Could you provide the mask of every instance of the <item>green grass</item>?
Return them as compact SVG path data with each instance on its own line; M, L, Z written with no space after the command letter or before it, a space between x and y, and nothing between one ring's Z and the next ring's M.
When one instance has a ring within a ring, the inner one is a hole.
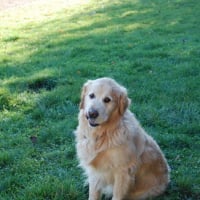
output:
M112 77L129 89L129 95L132 100L131 110L135 112L144 127L157 141L166 155L172 170L171 175L171 183L168 189L162 197L156 198L162 200L195 200L200 199L200 123L200 89L200 57L199 18L200 2L195 0L153 1L148 0L102 1L89 1L81 5L67 5L62 1L51 0L48 4L35 4L22 8L5 10L0 13L0 136L0 199L5 200L15 199L24 200L57 199L82 200L87 199L88 189L84 185L84 177L81 170L77 166L73 131L77 125L77 117L81 86L86 80L104 76Z

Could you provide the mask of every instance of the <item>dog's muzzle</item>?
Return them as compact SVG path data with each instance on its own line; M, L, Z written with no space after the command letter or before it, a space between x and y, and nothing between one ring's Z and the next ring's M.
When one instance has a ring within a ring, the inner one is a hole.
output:
M95 127L99 125L99 124L95 122L96 119L99 115L98 111L95 109L91 108L91 110L90 108L86 116L86 117L89 123L92 127Z

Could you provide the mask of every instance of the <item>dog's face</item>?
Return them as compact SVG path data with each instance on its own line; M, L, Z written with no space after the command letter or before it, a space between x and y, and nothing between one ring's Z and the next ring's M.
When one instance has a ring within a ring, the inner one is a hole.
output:
M84 114L89 124L93 127L101 125L106 123L110 120L114 113L119 116L123 114L127 107L129 103L129 98L128 100L126 89L121 86L118 84L113 80L109 78L102 78L91 81L88 81L88 82L84 84L82 91L81 99L80 108L84 110Z

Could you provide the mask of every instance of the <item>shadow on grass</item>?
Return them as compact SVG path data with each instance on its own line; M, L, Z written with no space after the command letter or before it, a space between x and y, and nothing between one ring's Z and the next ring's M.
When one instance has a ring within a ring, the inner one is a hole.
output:
M66 76L66 80L68 76L82 77L86 78L91 77L96 77L95 68L104 65L108 67L114 67L119 73L125 61L132 59L133 71L141 67L141 59L148 59L152 58L155 49L155 56L169 62L164 64L168 67L173 62L178 64L189 61L190 56L188 51L188 55L172 55L173 52L167 51L174 47L179 47L183 52L185 47L187 52L188 50L184 43L192 43L199 38L187 28L184 27L190 23L183 24L185 17L182 13L184 10L189 15L196 13L192 9L194 2L188 3L185 1L174 3L167 2L163 4L164 8L159 5L149 1L145 2L136 2L138 3L123 2L114 4L110 3L104 4L103 7L93 9L91 8L80 14L75 15L68 18L62 18L38 25L33 28L33 31L40 31L38 41L26 41L28 45L31 49L38 49L35 54L30 55L24 63L4 64L2 66L5 70L4 78L17 77L31 76L31 74L40 73L41 69L53 69L60 72L63 77L62 71ZM46 27L49 31L43 31L42 27ZM85 21L91 21L91 23L85 25ZM101 75L109 73L108 69ZM93 70L86 70L93 66ZM194 26L197 21L190 25ZM133 64L139 62L138 66ZM112 61L116 65L112 66ZM183 28L186 32L182 33ZM199 28L193 27L193 30ZM149 70L152 68L145 67ZM71 26L68 28L68 23ZM185 8L189 5L191 7ZM147 70L145 68L142 72Z

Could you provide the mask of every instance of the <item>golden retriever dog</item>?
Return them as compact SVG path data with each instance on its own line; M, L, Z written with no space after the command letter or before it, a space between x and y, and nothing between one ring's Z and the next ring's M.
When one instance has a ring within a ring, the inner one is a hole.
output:
M76 143L77 155L81 166L84 170L88 179L89 187L89 200L97 200L101 198L101 194L111 195L113 200L131 200L144 199L161 194L166 188L169 182L169 168L166 160L158 145L153 138L146 133L137 120L132 112L128 108L130 101L127 95L127 90L112 79L108 78L101 78L94 80L90 80L85 83L82 89L79 117L79 123L75 132L76 138Z

